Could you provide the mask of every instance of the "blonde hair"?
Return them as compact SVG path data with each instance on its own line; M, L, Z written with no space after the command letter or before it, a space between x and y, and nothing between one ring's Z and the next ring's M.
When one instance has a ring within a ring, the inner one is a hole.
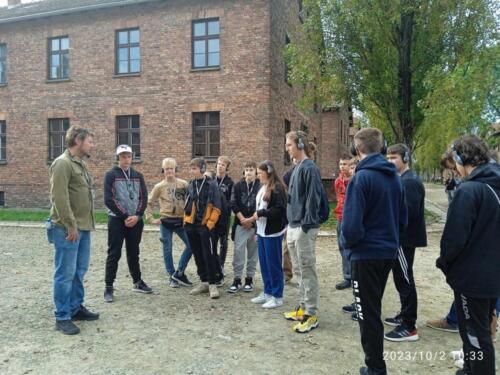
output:
M226 169L230 167L231 161L228 156L219 156L217 162L221 162L225 164L226 165Z
M175 169L177 166L176 160L174 158L168 157L164 159L163 158L162 164L162 168L165 168L170 167Z

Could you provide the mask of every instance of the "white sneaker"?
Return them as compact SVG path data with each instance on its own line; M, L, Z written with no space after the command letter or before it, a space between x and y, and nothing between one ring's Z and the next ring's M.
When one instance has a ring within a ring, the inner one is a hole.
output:
M454 360L454 361L465 358L464 357L462 348L461 350L451 351L449 354L450 358Z
M454 363L455 367L460 368L458 369L463 369L464 365L464 359L457 359Z
M262 292L256 297L252 299L251 300L252 303L259 304L263 304L267 302L272 296L264 293L265 292Z
M279 307L283 305L283 299L281 298L271 297L267 302L262 305L262 307L266 309L270 309Z

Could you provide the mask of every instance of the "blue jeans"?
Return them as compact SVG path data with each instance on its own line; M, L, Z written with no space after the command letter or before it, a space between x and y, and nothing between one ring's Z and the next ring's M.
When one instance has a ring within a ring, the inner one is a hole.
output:
M186 247L183 252L179 261L178 268L179 272L183 273L185 270L190 259L192 255L192 252L185 229L182 227L177 227L172 229L166 228L162 223L160 226L160 231L161 235L160 239L163 245L163 254L166 270L170 276L174 274L175 270L172 253L172 238L174 233L183 241Z
M72 242L66 240L67 230L59 226L54 226L53 231L53 238L55 249L54 264L55 266L53 292L55 308L55 314L56 320L70 320L79 310L84 301L84 289L83 280L89 266L91 239L90 231L79 231L78 241Z
M264 284L264 293L277 298L283 298L284 278L282 264L282 245L283 235L276 237L264 237L258 236L258 251L261 273Z

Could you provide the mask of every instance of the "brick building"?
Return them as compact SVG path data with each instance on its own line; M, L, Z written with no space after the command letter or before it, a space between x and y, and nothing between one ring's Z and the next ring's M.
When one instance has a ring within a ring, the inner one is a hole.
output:
M64 131L71 125L86 126L95 133L96 150L88 162L95 179L98 206L102 206L102 188L104 173L115 163L114 150L119 143L132 143L136 158L134 166L144 174L149 187L159 181L161 160L168 156L176 157L180 166L180 177L188 178L187 164L195 156L205 156L211 165L219 154L229 155L234 161L229 174L238 180L243 163L248 160L271 159L282 173L288 168L284 147L284 135L289 130L305 128L318 145L317 162L325 179L329 179L337 164L339 150L347 146L352 113L347 107L323 113L319 110L304 114L294 106L300 90L288 84L281 50L294 36L301 21L300 1L288 0L48 0L27 4L9 0L9 7L0 8L0 204L10 207L48 207L48 166L63 150Z

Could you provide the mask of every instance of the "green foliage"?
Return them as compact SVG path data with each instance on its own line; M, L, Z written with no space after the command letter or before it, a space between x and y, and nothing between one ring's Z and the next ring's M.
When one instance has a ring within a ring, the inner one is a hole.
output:
M382 129L390 142L406 141L412 149L423 148L416 156L423 168L436 167L436 155L444 151L449 140L458 134L473 130L484 136L488 127L485 117L489 113L488 121L498 119L498 76L499 72L497 38L499 3L493 0L401 0L397 1L369 0L305 0L304 4L308 17L285 51L292 83L306 87L298 105L307 112L316 101L328 108L349 101L367 116L371 125ZM411 81L409 109L403 105L403 73L409 74ZM406 45L410 45L410 57L406 66L403 57ZM407 109L409 120L406 124L401 123ZM404 37L409 28L411 38Z

